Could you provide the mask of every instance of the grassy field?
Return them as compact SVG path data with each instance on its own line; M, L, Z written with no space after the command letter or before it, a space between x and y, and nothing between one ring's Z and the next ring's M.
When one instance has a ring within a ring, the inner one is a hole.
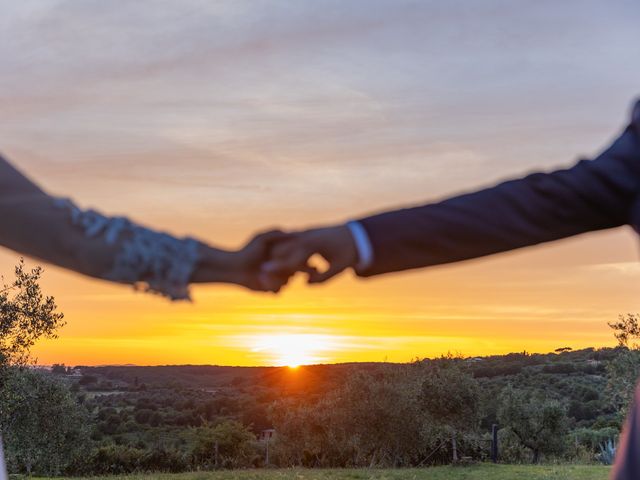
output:
M111 477L92 477L92 480L109 479L148 480L156 479L161 480L336 480L340 479L355 480L517 480L606 480L610 468L602 466L569 465L553 466L522 466L486 464L468 467L437 467L421 469L376 470L358 469L344 469L310 470L298 469L225 471L178 474L158 474Z

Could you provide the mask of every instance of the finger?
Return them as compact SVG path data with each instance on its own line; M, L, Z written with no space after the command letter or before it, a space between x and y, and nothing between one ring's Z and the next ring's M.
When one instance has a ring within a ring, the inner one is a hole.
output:
M253 291L277 291L289 281L288 277L283 275L267 274L260 271L256 271L252 273L248 273L244 279L239 284Z
M277 259L280 258L287 258L292 254L295 249L299 248L299 245L294 238L292 234L291 236L285 239L274 244L271 249L269 253L271 258Z
M307 274L309 276L313 274L317 274L318 270L314 267L307 264L299 267L293 271L281 271L285 267L275 262L271 262L266 265L266 268L262 268L259 275L264 275L265 280L264 283L269 285L274 282L273 278L284 278L283 284L286 285L291 278L298 272Z
M335 263L332 263L326 271L321 272L316 269L309 273L308 284L314 284L323 283L327 281L342 272L346 267Z
M258 281L262 289L269 292L278 293L282 287L283 287L287 284L289 280L289 276L281 276L263 273L259 273L258 276Z
M267 231L256 235L251 241L250 243L256 243L264 245L269 245L274 244L278 242L284 241L286 239L290 238L292 234L284 232L275 228L274 230Z
M313 274L315 274L319 273L316 267L307 264L301 269L299 269L300 272L305 273L310 276Z
M274 258L262 264L261 271L265 273L280 274L290 274L299 270L304 270L307 266L307 261L311 255L302 248L296 248L291 250L288 255L282 257Z

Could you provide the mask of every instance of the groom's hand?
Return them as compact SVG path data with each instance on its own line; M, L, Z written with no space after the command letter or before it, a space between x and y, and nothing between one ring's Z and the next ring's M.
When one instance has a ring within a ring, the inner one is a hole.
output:
M358 252L352 235L347 225L341 225L308 230L293 234L286 238L277 241L271 249L271 260L262 265L262 270L265 274L279 278L292 275L297 271L307 272L309 276L309 283L323 283L350 267L355 267L358 261ZM321 255L329 265L325 271L319 271L308 263L310 258L317 254Z
M278 242L284 242L291 238L291 234L284 233L278 230L274 230L259 234L254 237L240 250L236 253L237 261L234 269L237 275L238 283L252 290L261 291L266 291L276 293L287 284L291 275L290 274L274 273L263 271L262 266L271 257L273 250L278 244Z

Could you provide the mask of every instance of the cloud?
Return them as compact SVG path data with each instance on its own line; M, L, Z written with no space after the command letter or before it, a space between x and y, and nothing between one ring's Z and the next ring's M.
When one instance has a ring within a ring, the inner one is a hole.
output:
M627 262L605 263L585 266L584 269L588 271L618 276L629 277L635 277L640 276L640 261L634 261L632 262Z

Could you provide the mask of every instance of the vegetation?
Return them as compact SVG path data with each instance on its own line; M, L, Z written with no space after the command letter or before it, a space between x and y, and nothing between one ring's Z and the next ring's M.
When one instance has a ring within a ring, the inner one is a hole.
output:
M53 297L45 297L42 293L38 282L42 273L41 267L37 267L28 272L22 259L15 268L15 280L10 283L4 283L0 288L0 367L4 369L10 366L22 366L28 362L30 349L40 338L55 338L57 329L63 325L63 314L56 311L57 307Z
M603 443L618 436L621 416L604 391L612 381L607 372L628 350L614 349L571 351L542 355L524 353L472 359L448 358L421 361L406 365L378 364L355 364L281 368L240 368L205 366L163 367L58 367L44 376L74 393L76 410L85 412L90 451L78 463L71 457L57 465L65 472L79 474L115 474L152 471L175 472L200 469L265 466L267 443L259 438L262 431L274 427L278 433L270 441L270 464L281 466L336 467L403 467L447 464L453 457L453 437L460 461L483 461L489 456L491 424L500 424L500 458L501 462L564 461L599 462ZM38 473L56 472L42 462L31 468ZM528 432L538 431L535 447ZM14 471L26 471L25 465L14 464Z
M628 314L619 316L618 322L608 324L613 329L615 338L619 341L620 352L615 362L608 362L607 371L609 380L607 389L615 409L623 414L628 410L632 400L635 386L640 376L640 348L636 342L640 337L640 316L636 314Z
M640 371L640 351L634 342L640 333L637 316L623 316L612 327L620 343L618 348L574 350L564 346L549 354L521 353L490 357L425 359L408 364L353 364L308 366L297 368L243 368L208 366L98 367L56 365L46 371L29 366L29 349L41 337L54 337L63 320L52 298L45 297L39 289L40 268L27 272L21 262L15 270L16 280L0 291L0 416L11 472L34 474L100 475L268 467L377 467L373 470L350 470L348 475L391 475L381 468L434 466L454 463L461 466L488 460L493 424L499 427L500 462L507 463L547 462L610 463L620 426L633 389L636 372ZM485 466L432 472L464 472L465 478L508 472L513 476L518 467ZM522 470L540 478L568 478L580 468ZM606 469L585 468L583 478L598 478ZM338 470L324 470L316 475L332 477ZM423 470L403 470L419 478ZM286 471L268 473L286 479Z
M31 347L41 338L55 338L56 330L63 325L63 315L58 312L54 299L43 295L38 283L42 272L40 266L29 271L25 269L24 262L20 261L14 270L15 278L11 283L4 283L0 291L0 423L6 444L6 457L11 469L28 473L37 472L60 473L66 470L87 443L86 425L88 416L78 405L66 386L37 371L27 368Z
M502 465L483 464L469 467L458 467L446 466L423 469L397 469L391 470L373 469L335 469L331 470L321 469L306 470L302 469L270 470L243 470L171 474L135 475L123 477L92 477L92 480L111 480L119 478L130 480L341 480L345 479L354 480L511 480L515 479L524 480L604 480L608 478L609 468L601 466L568 465L534 466Z
M41 371L15 368L9 371L2 393L3 417L2 421L7 460L12 469L28 473L45 472L59 474L65 471L86 452L89 438L87 426L89 417L88 412L79 406L67 387L49 376L44 375Z
M534 394L519 391L509 385L502 391L498 400L498 422L505 430L506 434L512 433L520 444L532 452L532 463L539 463L541 455L559 455L565 452L566 446L566 436L568 428L568 419L565 408L560 401L546 399L538 393Z
M458 453L457 448L458 436L472 434L477 431L481 415L480 404L480 385L461 361L456 362L452 357L445 357L430 363L423 362L424 373L418 376L421 390L419 400L420 405L424 413L425 429L428 429L430 438L446 439L451 437L452 462L458 462Z
M267 441L259 439L262 431L275 427L276 435L269 440L271 466L340 467L409 467L451 463L455 452L462 462L486 460L489 454L491 424L500 426L500 461L505 462L557 461L600 462L603 443L618 437L622 416L607 394L615 382L608 372L629 350L620 348L539 354L524 353L468 359L448 357L405 364L354 364L310 366L297 368L241 368L206 366L160 367L57 367L53 376L66 383L90 415L92 450L77 473L112 473L266 466Z

